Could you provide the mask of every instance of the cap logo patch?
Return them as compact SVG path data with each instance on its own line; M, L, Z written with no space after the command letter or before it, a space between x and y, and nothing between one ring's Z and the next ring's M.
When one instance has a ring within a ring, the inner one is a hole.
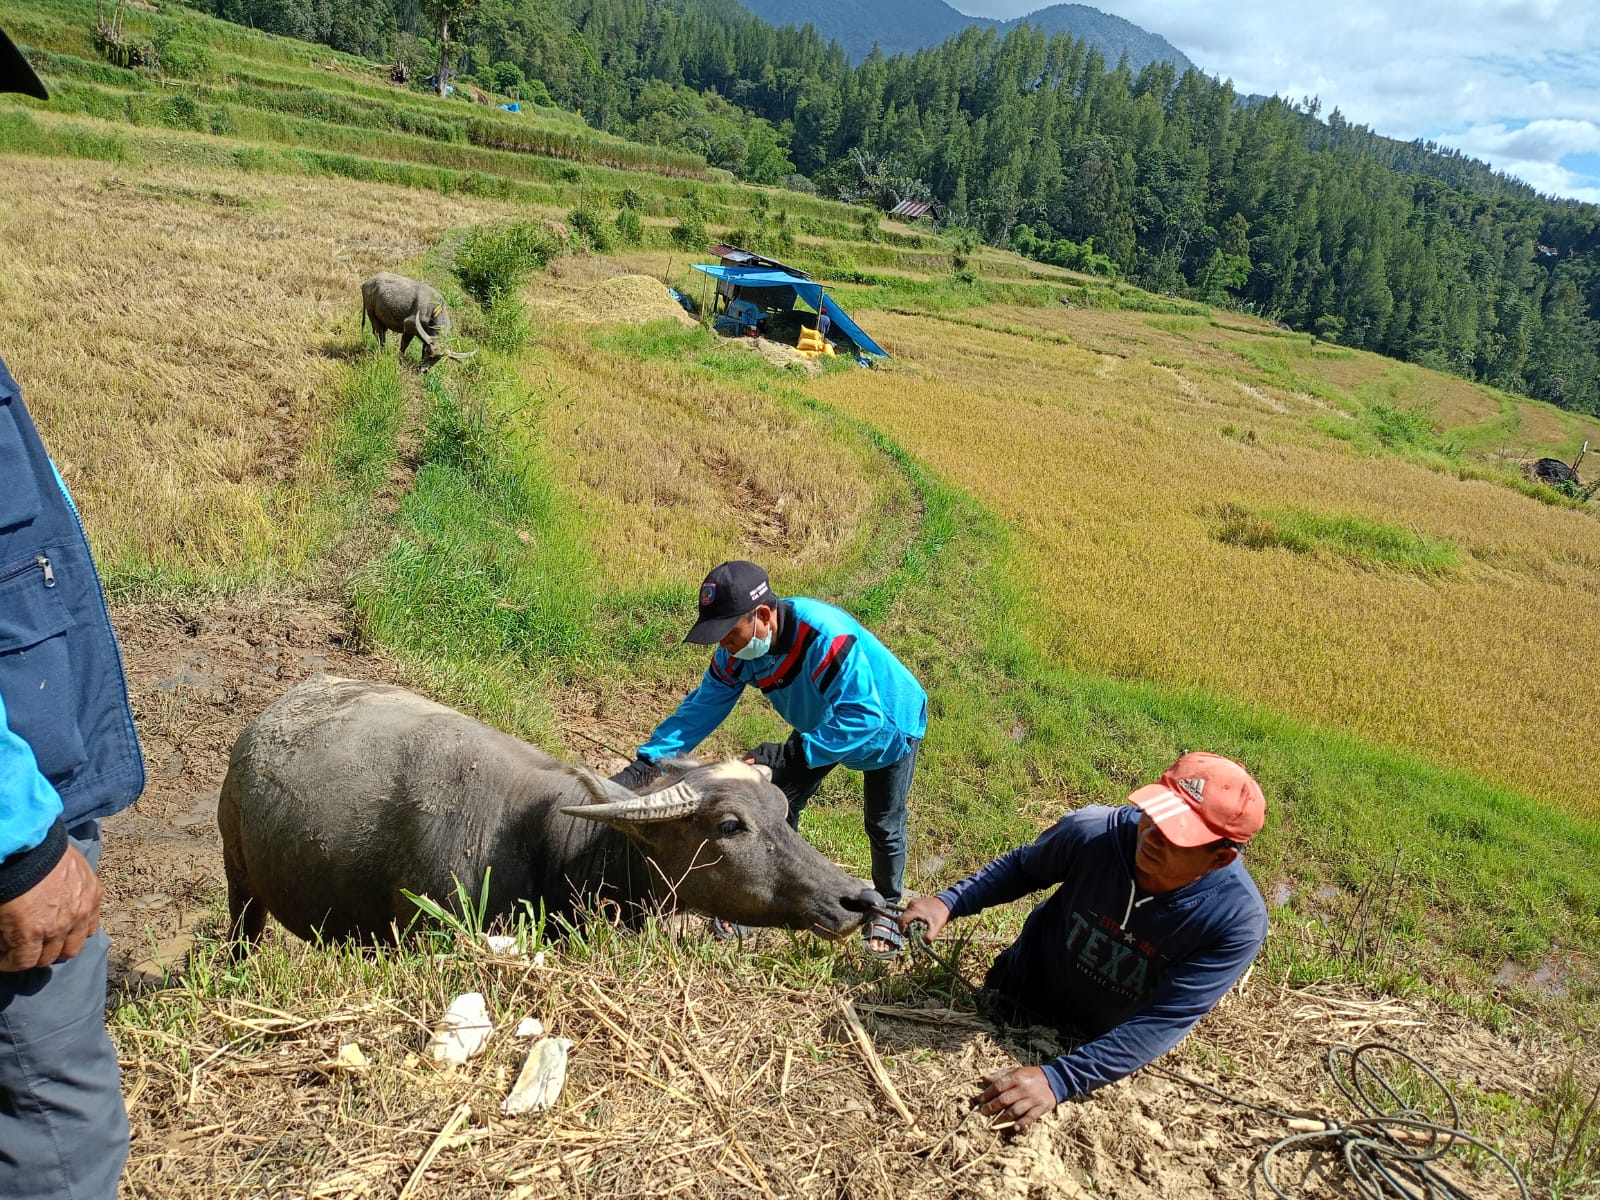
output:
M701 586L699 597L699 607L704 608L712 605L716 597L717 585L713 582L706 582Z
M1184 790L1195 802L1204 803L1203 795L1206 781L1202 779L1186 779L1178 781L1178 786Z
M769 592L769 587L767 582L763 581L755 588L750 591L749 597L752 602L757 600Z

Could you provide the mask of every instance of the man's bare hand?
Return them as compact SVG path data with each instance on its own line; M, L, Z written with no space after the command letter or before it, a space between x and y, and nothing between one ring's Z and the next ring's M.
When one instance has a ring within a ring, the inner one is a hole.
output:
M1037 1119L1053 1110L1057 1102L1043 1069L1029 1065L994 1073L984 1076L986 1088L979 1098L979 1113L990 1118L993 1125L1013 1124L1018 1131L1025 1130Z
M926 940L933 941L950 919L950 909L935 896L921 896L911 902L898 919L898 926L903 933L909 933L911 924L919 921L926 924Z
M99 925L102 885L86 859L76 847L69 845L61 860L43 880L17 898L0 905L0 971L13 972L62 961L78 954Z

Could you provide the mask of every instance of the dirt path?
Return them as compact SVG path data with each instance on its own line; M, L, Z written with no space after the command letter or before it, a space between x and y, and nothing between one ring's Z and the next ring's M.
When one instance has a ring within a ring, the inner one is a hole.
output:
M229 600L202 608L168 604L120 606L113 612L146 761L147 787L137 804L105 821L102 878L105 886L104 919L113 940L112 978L159 972L160 965L177 965L190 944L189 928L221 894L220 843L215 819L218 797L232 744L247 723L291 685L322 671L358 677L392 678L393 664L381 657L355 650L344 612L333 602L278 597Z

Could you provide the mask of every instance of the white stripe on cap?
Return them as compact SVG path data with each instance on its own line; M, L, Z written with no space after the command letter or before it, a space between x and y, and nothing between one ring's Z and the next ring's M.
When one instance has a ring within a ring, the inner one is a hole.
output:
M1158 822L1170 816L1186 811L1193 811L1189 802L1184 798L1169 791L1165 796L1146 803L1143 807L1145 812L1154 820Z

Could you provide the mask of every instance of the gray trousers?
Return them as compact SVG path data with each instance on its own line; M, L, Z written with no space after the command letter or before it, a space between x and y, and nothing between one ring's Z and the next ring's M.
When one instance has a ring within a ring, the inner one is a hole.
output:
M0 972L0 1196L8 1200L115 1200L130 1141L117 1057L105 1025L109 939L103 929L96 932L77 956L55 965L18 972ZM99 822L93 820L68 831L73 843L97 870L100 846Z
M887 767L863 772L864 826L868 836L874 886L887 903L897 904L901 901L907 853L908 804L920 739L909 739L910 749L901 759ZM836 764L810 767L797 747L784 766L774 770L772 782L784 792L789 802L788 824L798 830L799 816Z

